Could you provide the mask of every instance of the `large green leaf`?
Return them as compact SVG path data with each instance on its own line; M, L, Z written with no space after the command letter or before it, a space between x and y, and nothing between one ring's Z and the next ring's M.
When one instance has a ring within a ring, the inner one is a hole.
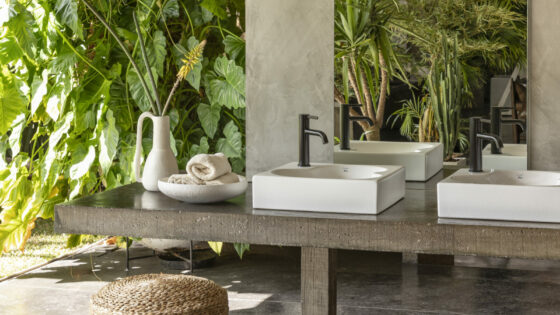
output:
M47 154L44 157L41 162L40 178L45 187L51 186L55 181L54 175L55 177L57 174L57 168L60 167L60 161L56 161L58 157L63 158L59 155L65 155L66 150L57 150L57 146L64 136L68 136L73 121L75 116L74 116L73 112L68 112L63 118L55 124L55 128L49 138Z
M217 130L220 118L221 106L218 104L207 105L209 104L200 103L197 109L197 113L200 120L202 126L208 137L213 138Z
M115 120L113 116L113 112L109 109L108 109L105 116L106 117L106 121L99 140L100 150L99 157L99 161L104 174L108 174L107 173L111 166L116 153L119 140L119 133L115 125Z
M40 205L42 200L38 197L38 193L34 192L29 197L29 193L25 194L28 196L20 196L23 200L20 207L18 207L18 215L8 219L4 217L0 226L0 249L5 251L18 249L23 250L24 247L27 240L31 235L31 231L34 227L34 222L37 214L40 210Z
M98 74L93 74L88 77L89 82L86 84L78 88L77 99L74 100L74 109L76 118L79 123L75 125L75 131L80 133L87 129L91 129L95 128L96 121L95 120L94 111L101 102L100 100L103 99L105 103L110 102L110 90L112 81L106 80Z
M245 75L242 68L236 65L235 62L224 57L219 57L215 60L214 69L219 77L210 82L210 93L212 103L218 103L229 108L240 108L245 107Z
M33 30L33 25L35 25L35 20L32 14L21 4L15 1L10 1L10 19L5 25L13 36L19 45L31 59L35 57L35 46L37 42L37 38Z
M35 76L33 83L32 89L31 112L32 116L37 110L39 106L43 101L43 97L47 94L48 74L48 70L44 69L42 73L42 77Z
M156 69L156 72L159 77L163 77L164 63L167 52L166 47L166 40L165 36L162 31L158 31L154 32L152 41L151 41L150 45L146 48L148 57L151 67Z
M242 136L238 128L232 120L225 126L223 133L225 137L218 140L216 147L216 150L225 154L229 158L238 158L242 156Z
M227 35L223 41L224 47L225 47L225 51L231 59L236 60L242 66L245 62L245 41L241 38L237 36Z
M7 64L12 61L16 60L22 57L23 52L18 44L14 38L10 36L11 37L5 37L0 40L0 64Z
M243 258L243 254L250 249L250 244L244 243L234 243L234 248L241 259Z
M139 107L141 111L145 112L150 110L152 106L147 95L146 94L138 75L134 69L130 68L127 74L127 80L129 87L130 92L133 99ZM146 82L149 82L149 77L145 73L144 78ZM154 94L150 84L148 87L154 96ZM155 73L157 71L154 69L151 70Z
M169 0L164 3L162 10L164 19L164 20L168 20L167 19L179 17L179 5L177 1L178 0Z
M12 76L6 68L2 71L3 78L0 78L0 135L5 133L11 128L12 124L16 117L26 111L27 102L26 98L22 96L15 82L17 79Z
M210 247L216 254L220 255L222 250L223 243L221 242L213 242L209 241L208 243Z
M209 145L208 140L206 137L202 137L200 140L200 144L193 144L190 149L189 154L191 157L198 154L207 154L209 151Z
M90 145L87 149L84 145L79 145L72 153L70 172L70 178L73 180L78 180L88 172L91 166L95 160L96 154L94 146Z
M23 247L18 244L24 244L26 239L27 225L18 218L13 219L8 221L3 221L0 225L0 251L4 251L15 250L21 247Z
M24 129L25 123L26 115L22 113L14 120L13 125L11 129L11 133L9 138L9 142L12 153L12 156L16 156L19 152L21 147L21 141L20 141L23 129Z
M207 10L216 16L221 19L225 19L227 18L226 5L226 0L203 0L201 4L200 5Z
M75 53L65 44L61 49L57 51L55 59L54 57L49 65L49 69L51 73L67 73L71 71L75 68L77 61L77 57Z
M82 32L82 28L81 24L79 20L78 11L78 0L56 0L55 11L57 16L61 22L69 27L79 38L83 38Z
M58 118L62 110L68 96L66 88L67 87L60 82L60 83L52 87L50 90L48 98L46 105L46 111L49 116L54 120L58 120Z

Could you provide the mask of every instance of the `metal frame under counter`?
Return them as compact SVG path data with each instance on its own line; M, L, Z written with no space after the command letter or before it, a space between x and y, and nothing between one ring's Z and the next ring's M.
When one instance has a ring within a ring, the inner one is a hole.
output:
M189 204L176 201L156 192L146 192L138 182L55 206L55 228L57 232L68 233L197 240L208 240L269 245L297 246L302 248L301 271L302 314L334 314L336 310L336 249L406 252L453 255L473 255L549 259L560 259L560 224L549 224L497 221L459 220L438 220L436 183L453 172L445 169L426 183L407 183L405 198L379 215L350 215L252 209L251 186L245 195L219 204Z

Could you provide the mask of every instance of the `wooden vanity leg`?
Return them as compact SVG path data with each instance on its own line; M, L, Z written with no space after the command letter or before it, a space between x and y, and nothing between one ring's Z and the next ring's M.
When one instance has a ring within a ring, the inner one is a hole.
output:
M336 249L323 248L301 247L301 291L302 315L336 315Z

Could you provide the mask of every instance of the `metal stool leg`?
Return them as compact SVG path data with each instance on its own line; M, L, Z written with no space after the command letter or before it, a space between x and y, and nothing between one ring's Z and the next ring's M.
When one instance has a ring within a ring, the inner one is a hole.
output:
M129 238L127 237L125 237L126 247L125 251L126 255L126 264L125 271L128 272L129 270L129 260L130 262L129 255Z
M192 275L194 270L193 253L193 242L191 239L190 244L189 254L190 266L190 274Z

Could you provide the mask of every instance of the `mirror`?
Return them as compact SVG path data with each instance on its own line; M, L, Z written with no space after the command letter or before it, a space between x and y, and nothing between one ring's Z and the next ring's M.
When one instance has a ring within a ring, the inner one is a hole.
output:
M469 151L469 117L483 117L484 133L496 133L505 144L498 155L486 141L482 153L483 169L527 169L527 152L525 128L527 117L527 2L523 0L407 0L403 1L383 0L335 0L334 46L335 84L335 136L338 143L333 159L338 163L369 164L395 164L406 165L407 180L426 181L443 167L465 168ZM360 104L363 106L343 106L339 104Z

